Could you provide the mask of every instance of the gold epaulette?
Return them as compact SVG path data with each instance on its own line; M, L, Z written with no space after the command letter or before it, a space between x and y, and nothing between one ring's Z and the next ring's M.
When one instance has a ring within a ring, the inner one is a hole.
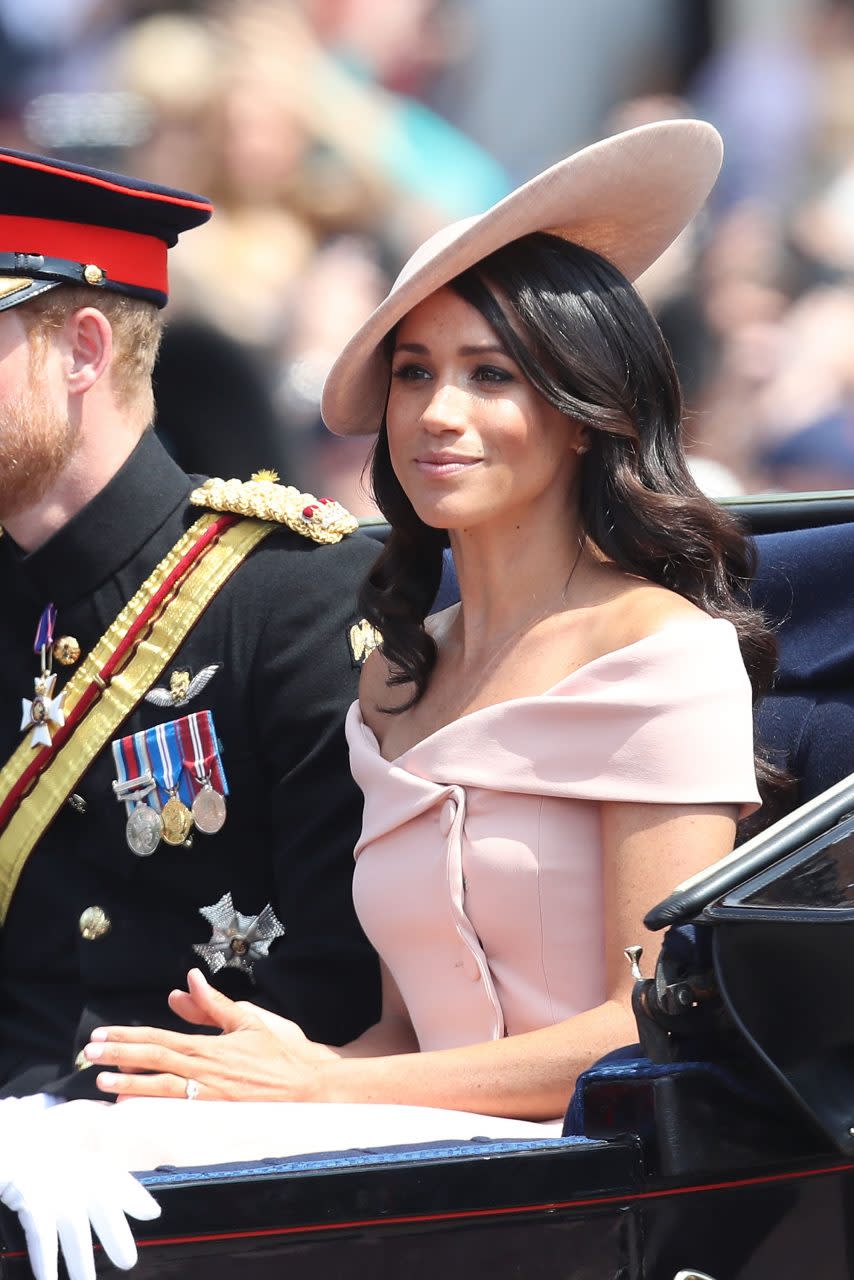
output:
M197 506L283 524L299 534L320 543L338 543L344 535L354 532L358 526L358 520L334 499L316 497L279 483L276 471L265 470L254 473L249 481L210 479L190 494L190 502Z

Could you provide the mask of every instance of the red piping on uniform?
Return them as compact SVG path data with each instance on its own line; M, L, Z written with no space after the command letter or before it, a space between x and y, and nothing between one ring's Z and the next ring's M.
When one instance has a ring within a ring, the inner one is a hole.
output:
M159 237L98 225L24 216L0 215L0 251L56 258L82 264L95 264L104 271L108 280L168 294L167 261L167 244Z
M53 735L51 744L40 749L0 806L0 834L4 830L21 801L53 758L64 745L94 703L101 695L102 689L136 644L178 582L185 576L208 546L241 517L229 514L218 518L206 529L178 562L144 609L136 618L109 659L98 673L98 678L90 682L61 727Z
M195 200L133 187L126 187L91 174L86 174L19 156L0 155L0 163L11 164L90 184L135 198L148 199L178 206L213 212L213 206L206 200Z

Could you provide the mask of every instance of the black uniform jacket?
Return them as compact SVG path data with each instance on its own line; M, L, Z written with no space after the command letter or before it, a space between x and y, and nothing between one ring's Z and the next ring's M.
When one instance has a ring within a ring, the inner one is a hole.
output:
M142 700L116 737L200 710L211 710L230 790L226 823L216 835L194 834L190 848L161 843L152 857L137 857L126 844L126 809L113 796L114 763L109 744L74 789L80 800L65 804L24 867L0 939L0 1090L29 1093L46 1086L70 1096L95 1091L93 1070L73 1070L74 1060L93 1025L121 1023L187 1027L170 1013L165 997L200 960L192 945L211 941L211 925L198 912L230 892L236 910L253 917L270 903L286 931L249 974L228 967L211 980L233 998L255 1000L297 1021L311 1038L340 1044L361 1032L379 1013L377 962L356 921L351 898L352 854L360 823L361 798L350 776L343 730L345 710L356 695L359 671L349 641L358 586L376 555L377 544L357 533L334 545L319 545L282 526L258 546L220 591L156 684L167 688L172 671L219 667L201 693L184 706L157 706ZM187 501L194 482L176 466L155 437L148 433L120 472L93 501L35 553L24 555L7 535L0 539L0 752L5 762L21 741L21 698L31 698L38 664L33 645L38 618L49 601L57 605L56 637L74 636L85 655L182 533L203 513ZM97 929L84 930L80 917L91 907L102 908ZM57 694L75 670L58 666Z

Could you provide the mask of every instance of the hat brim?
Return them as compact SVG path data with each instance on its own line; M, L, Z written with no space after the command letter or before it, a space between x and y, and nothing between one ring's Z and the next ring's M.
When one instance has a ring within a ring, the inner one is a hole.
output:
M27 277L6 277L0 276L0 311L9 309L27 301L56 287L59 282L50 280L40 280Z
M723 152L720 136L710 124L692 120L670 120L643 126L608 138L574 154L530 180L481 215L452 224L429 239L409 260L386 298L350 339L330 370L322 392L321 415L329 430L340 435L371 435L379 429L386 406L391 372L383 341L396 324L422 300L504 245L536 231L547 232L597 252L633 281L652 265L702 207L719 173Z

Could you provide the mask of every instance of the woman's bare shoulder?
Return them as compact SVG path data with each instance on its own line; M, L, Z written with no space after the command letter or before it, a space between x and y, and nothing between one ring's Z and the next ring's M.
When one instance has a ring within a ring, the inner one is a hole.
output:
M710 620L710 615L701 608L676 592L662 586L625 575L620 576L624 579L617 586L611 599L600 613L601 625L607 633L607 648L619 648L636 642L674 625L693 624L702 625Z

